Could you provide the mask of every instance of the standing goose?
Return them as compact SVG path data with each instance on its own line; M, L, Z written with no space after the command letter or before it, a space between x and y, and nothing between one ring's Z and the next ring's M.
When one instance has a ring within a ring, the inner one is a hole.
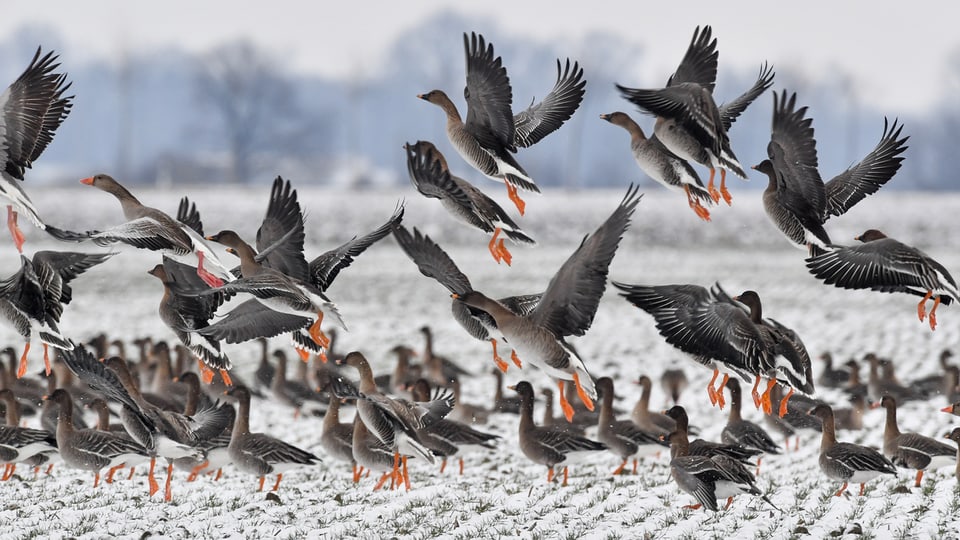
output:
M65 305L72 301L71 281L86 270L107 260L113 254L91 254L75 252L38 251L31 258L21 255L21 268L14 274L0 281L0 318L11 324L25 341L24 349L16 372L17 378L23 377L27 368L27 357L32 336L35 331L43 343L45 371L48 375L51 369L47 347L51 345L59 349L69 349L73 346L60 332L58 326Z
M512 109L512 91L511 84L500 57L495 57L492 44L487 44L482 35L464 33L464 44L466 59L466 84L464 95L467 105L466 121L462 120L456 106L442 90L435 90L416 96L442 108L447 118L446 131L451 144L469 164L491 179L506 183L508 195L523 216L525 204L517 193L517 188L536 192L540 191L533 180L511 154L519 147L529 147L557 129L574 114L582 100L586 83L583 79L583 71L576 62L571 67L569 58L561 71L561 62L557 59L557 80L553 88L540 103L534 104L514 116Z
M121 242L137 248L160 252L176 261L196 268L197 275L207 284L212 287L217 287L234 278L199 235L189 226L172 218L167 214L154 208L143 205L133 194L113 178L105 174L99 174L82 179L81 183L97 188L114 196L120 203L126 222L102 231L92 231L87 234L99 245L106 245L117 242Z
M277 491L285 472L297 467L316 465L320 460L316 455L263 433L251 433L249 426L250 404L250 394L246 387L236 386L229 392L238 400L238 409L228 449L229 455L233 462L241 471L259 476L259 486L258 491L262 491L266 476L270 474L277 474L277 479L271 491Z
M373 434L369 430L358 414L354 416L352 427L352 436L351 445L353 458L358 467L354 474L355 484L361 477L360 471L366 470L384 472L374 487L373 491L380 489L389 477L392 490L402 481L399 477L395 461L395 452Z
M648 376L644 375L638 379L637 383L641 388L641 395L634 407L631 414L632 421L639 427L649 432L655 433L658 435L666 435L676 430L676 422L667 415L649 410L649 402L651 394L652 382Z
M333 316L338 325L346 329L334 303L315 285L299 280L271 267L265 266L256 260L256 254L252 247L244 241L233 230L225 230L206 238L227 246L229 251L237 255L240 259L242 277L213 290L229 296L236 293L249 293L271 310L286 314L300 317L309 323L310 318L317 318L309 327L309 335L316 344L324 348L330 343L319 327L326 313Z
M492 236L487 247L496 262L505 262L509 266L512 261L512 255L499 237L501 232L514 243L534 245L535 241L524 233L521 229L496 202L465 180L450 173L446 159L432 143L425 141L418 141L414 144L406 144L407 166L411 181L418 191L426 197L439 199L445 209L457 219Z
M617 475L622 472L630 457L634 455L633 466L633 473L637 470L637 456L655 454L662 450L663 446L659 438L659 434L643 430L631 420L616 420L613 411L614 385L612 379L608 377L603 377L597 380L596 385L601 401L597 435L598 440L605 445L612 452L623 460L612 474Z
M860 483L860 496L864 494L866 482L882 474L896 475L896 468L891 461L872 448L851 443L837 442L835 432L835 427L833 411L829 405L821 404L810 410L808 414L818 417L822 422L822 432L819 462L820 468L830 479L843 481L843 485L835 495L841 496L850 482Z
M828 285L849 289L867 289L889 293L900 292L923 297L917 306L918 319L922 322L927 314L925 306L927 300L933 299L933 306L929 313L929 324L932 331L937 326L936 311L941 303L948 305L960 297L957 283L944 266L918 249L902 243L875 229L870 229L855 238L862 243L832 249L806 260L806 266L813 275Z
M419 435L419 430L448 414L453 408L452 394L442 394L427 403L416 403L388 397L377 389L372 370L363 354L356 350L346 355L343 363L358 370L360 377L360 386L355 396L339 396L341 397L357 397L357 412L368 430L394 452L394 475L398 474L401 458L403 467L402 479L409 491L409 478L406 465L408 456L413 455L421 457L430 463L434 463L434 457Z
M779 454L780 450L778 446L764 429L755 423L742 418L741 413L742 396L739 381L731 378L726 387L730 392L731 404L727 423L721 433L721 439L724 443L737 445L746 448L754 449L771 454ZM756 474L759 475L761 458L758 456Z
M544 371L558 382L561 407L568 421L572 420L574 410L564 395L564 380L573 380L580 398L588 410L593 410L593 401L597 396L593 381L575 350L565 340L566 336L583 336L591 325L606 285L608 271L622 236L629 226L631 217L642 196L637 194L637 189L631 185L618 207L594 233L585 237L578 248L564 263L553 277L536 307L527 315L518 315L507 307L477 291L461 295L454 293L453 297L461 300L467 305L487 312L496 322L497 327L517 354Z
M519 441L521 450L527 458L548 468L547 481L552 483L554 475L554 467L563 463L563 477L562 486L567 486L568 476L567 459L576 453L587 453L605 450L607 445L573 434L562 425L554 426L537 426L533 418L534 400L533 387L526 381L521 381L512 388L520 395L521 405L519 428Z
M449 255L428 236L422 234L415 227L412 234L399 224L393 230L394 236L401 248L414 262L422 274L434 279L455 296L450 307L454 318L473 338L483 341L488 341L492 344L494 362L505 373L509 365L497 352L498 339L502 340L502 334L498 329L496 320L487 312L467 305L460 297L474 291L469 280L459 269ZM502 298L497 301L518 316L528 315L534 310L542 295L535 294ZM520 367L516 356L512 355L513 361Z
M849 370L840 368L837 369L833 368L833 358L831 352L825 352L820 355L820 359L824 365L823 370L817 380L817 385L821 387L836 388L842 388L848 383L850 376Z
M294 418L299 417L302 408L310 401L316 403L323 403L323 397L311 387L301 380L288 380L286 376L287 364L286 353L279 348L272 353L276 361L276 372L272 380L270 391L276 400L295 409Z
M773 72L765 65L761 70L757 83L742 95L726 106L719 107L713 99L718 54L710 25L702 29L695 29L690 45L675 73L668 79L666 87L658 89L634 89L616 85L624 98L657 117L654 132L667 148L682 159L696 162L709 168L711 172L707 188L715 203L722 196L729 206L732 199L725 185L725 174L728 169L745 180L746 175L731 148L727 132L737 117L762 93L772 84ZM713 187L716 167L722 169L719 193Z
M341 400L331 394L329 404L323 419L321 437L321 444L326 453L337 460L349 462L352 466L354 483L359 482L361 472L353 455L352 439L354 428L352 423L341 423L339 417ZM320 390L329 390L328 384Z
M73 401L68 391L64 389L58 389L45 399L57 402L59 406L59 415L56 435L57 447L64 462L68 467L81 469L95 472L94 488L99 484L100 471L104 469L112 470L146 461L148 457L148 451L141 445L129 439L106 432L90 429L76 429L73 424Z
M890 127L885 119L884 132L877 146L862 160L824 184L818 171L818 159L812 119L804 118L807 107L796 108L796 93L788 95L785 89L780 96L774 93L774 108L770 141L767 147L768 158L752 168L768 175L768 185L763 195L764 208L770 220L792 243L814 255L821 253L832 243L823 225L829 217L842 215L859 201L878 190L896 174L904 158L900 156L906 149L905 143L910 137L899 138L902 128L896 121Z
M29 197L20 185L24 178L25 171L32 166L53 139L55 132L70 112L73 96L63 96L72 83L66 83L66 74L56 73L58 56L51 51L42 56L39 46L33 58L23 73L0 94L0 198L7 200L7 224L17 249L21 253L25 238L18 226L18 215L23 214L40 229L61 240L76 241L86 237L69 231L63 231L43 222Z
M57 442L54 434L46 430L33 429L19 426L20 416L19 404L11 390L3 388L0 392L0 402L4 403L6 425L0 425L0 463L6 468L0 477L0 481L7 481L13 476L17 463L25 463L36 468L49 460L50 455L57 453Z
M459 474L463 476L464 462L461 451L465 447L478 447L488 450L495 448L495 442L501 436L476 430L465 424L445 418L440 418L420 429L419 434L428 448L442 459L440 472L443 473L448 459L457 456L459 467ZM414 383L411 393L414 401L419 402L427 402L430 398L430 387L428 382L421 378Z
M895 399L889 396L884 396L878 404L886 409L886 419L883 438L883 454L897 466L917 470L915 487L920 487L922 478L925 470L943 467L950 465L956 465L957 457L954 448L935 439L913 432L901 433L897 424L897 405Z
M822 432L822 421L818 418L807 413L821 402L809 399L804 396L799 396L787 401L786 412L782 417L778 412L765 413L764 418L768 425L780 432L785 437L785 451L790 449L790 437L795 435L794 451L798 450L800 442L799 431L809 431ZM782 393L780 385L774 385L769 394L772 402L781 401ZM835 414L835 426L840 425L836 421L839 415Z
M665 393L669 396L673 405L678 405L680 394L685 390L689 383L684 370L679 368L675 369L668 369L663 372L660 379L661 387Z
M688 414L682 406L676 405L665 411L665 414L675 422L675 429L668 434L671 441L677 438L681 438L687 446L689 455L710 457L723 455L746 465L753 465L749 460L762 454L762 451L733 444L713 442L699 438L689 442L690 427Z
M770 500L757 488L754 475L738 461L725 455L708 456L698 455L691 455L686 437L678 437L675 432L664 437L669 441L671 450L670 475L681 489L694 497L699 502L683 507L695 510L702 506L712 511L718 511L717 498L727 498L725 510L731 506L734 496L744 493L759 496L771 506L776 508Z

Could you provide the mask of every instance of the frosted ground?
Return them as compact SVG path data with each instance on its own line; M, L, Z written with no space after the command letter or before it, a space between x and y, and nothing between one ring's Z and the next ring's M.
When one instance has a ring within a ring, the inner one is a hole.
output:
M960 525L960 492L950 470L928 473L921 488L913 488L913 472L869 483L866 496L832 497L839 485L825 479L817 465L818 439L806 436L799 451L765 459L758 484L783 514L755 499L739 496L729 510L716 513L681 509L694 501L669 480L667 456L646 461L637 475L610 476L619 459L608 453L572 468L569 488L546 484L544 467L531 464L517 449L516 417L502 415L481 428L504 435L497 451L469 456L463 477L418 463L411 468L413 490L371 492L373 478L353 486L347 465L331 460L286 475L276 500L256 491L256 479L229 469L218 483L207 477L188 485L178 473L171 504L148 496L143 476L91 490L91 475L57 466L52 476L37 478L21 468L13 480L0 484L0 538L138 536L199 537L316 537L731 538L850 537L957 538ZM613 280L648 284L721 282L730 293L758 290L767 314L796 329L813 355L830 350L840 361L872 351L895 359L901 380L935 372L937 354L945 347L960 349L960 308L942 306L936 333L917 320L914 297L827 288L806 273L800 251L789 247L763 216L759 195L733 183L734 207L715 208L713 223L699 222L680 197L649 186L610 270ZM451 221L436 204L406 189L372 192L334 192L301 188L301 200L308 213L307 254L312 256L385 221L400 198L407 198L406 226L418 226L445 247L477 289L494 296L541 291L566 256L616 207L626 189L570 193L555 189L540 197L530 197L524 225L540 246L514 250L514 267L496 266L485 249L485 238ZM393 368L388 350L399 342L421 348L420 325L429 324L435 328L436 349L478 375L464 383L464 402L487 404L493 393L489 346L468 337L451 319L446 289L420 275L389 237L359 258L329 290L350 327L337 349L364 351L379 374ZM609 287L591 330L575 342L593 375L614 377L620 406L629 410L639 394L629 382L646 373L657 379L664 368L684 366L693 386L680 398L705 438L718 439L726 414L709 407L703 388L709 375L661 341L650 317L624 302ZM171 338L155 314L162 287L145 272L159 260L155 255L126 250L76 281L75 301L65 311L62 328L69 335L83 340L102 330L128 341L143 335ZM960 210L960 197L887 193L872 197L828 227L836 242L846 242L870 226L922 248L960 275L960 243L954 218ZM198 204L209 232L232 227L251 239L266 207L267 185L226 191L183 187L171 192L138 190L142 202L173 212L181 193L188 193ZM48 221L64 226L105 227L122 219L118 205L107 194L79 186L33 194ZM294 416L278 404L255 403L251 426L321 454L320 419ZM900 428L940 437L954 425L956 418L939 412L943 399L901 407ZM840 433L840 439L880 446L883 413L869 410L862 433ZM238 373L248 378L260 354L254 344L228 346ZM25 225L29 250L66 248ZM3 240L0 275L8 275L18 266L10 240ZM538 389L548 382L538 371L510 369L508 384L527 377ZM843 404L840 394L824 389L817 396ZM656 384L651 406L660 407L666 399ZM3 327L0 340L15 344L15 336ZM760 415L748 405L744 415L759 422ZM496 185L482 185L503 200ZM40 356L34 353L32 367L40 367Z

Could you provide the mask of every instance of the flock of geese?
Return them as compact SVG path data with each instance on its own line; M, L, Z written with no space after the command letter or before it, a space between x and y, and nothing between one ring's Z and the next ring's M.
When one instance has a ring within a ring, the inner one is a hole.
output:
M326 291L339 273L370 246L390 234L420 270L449 291L453 316L473 338L491 343L496 373L535 366L555 381L564 422L535 423L533 386L524 380L513 387L519 399L513 406L499 394L495 411L519 413L519 447L528 458L547 467L549 481L577 455L610 450L622 460L614 474L622 473L630 460L670 448L672 477L700 505L716 511L717 500L744 493L765 498L755 484L762 455L780 450L763 428L741 417L742 381L750 385L753 402L784 435L812 426L822 433L820 467L830 479L860 484L902 466L919 471L957 461L955 448L920 435L896 431L896 406L907 396L890 386L879 394L861 392L853 374L844 383L860 401L867 395L888 411L883 452L835 439L842 412L811 398L815 385L810 356L796 332L764 314L755 290L731 296L717 283L708 288L693 284L644 285L612 282L626 300L649 314L666 342L714 371L707 389L711 403L731 408L722 443L690 440L687 411L676 405L662 415L648 410L651 379L640 378L644 393L630 421L615 419L613 380L593 377L569 338L589 331L605 289L610 264L643 196L632 184L607 218L586 237L539 292L494 300L475 288L442 247L418 230L404 227L402 202L381 227L306 261L304 215L291 182L276 178L254 245L230 229L207 235L195 204L184 196L175 216L148 206L111 176L101 173L80 181L115 197L125 221L103 230L69 231L46 224L21 186L25 173L49 143L74 104L55 55L38 50L26 71L0 95L0 193L8 202L8 223L22 267L0 283L0 314L25 340L21 354L11 350L4 399L8 425L0 428L0 460L9 479L19 462L38 467L58 456L67 467L93 471L95 487L104 471L108 483L119 469L149 462L150 495L160 491L154 473L157 458L167 459L166 499L175 467L189 470L192 478L230 464L264 480L276 474L275 491L288 468L316 464L318 456L266 434L249 432L250 398L264 388L299 411L308 400L324 404L322 446L331 457L351 462L357 482L365 470L382 473L376 485L410 486L407 458L445 462L469 445L491 448L497 436L472 428L487 412L458 402L459 378L467 374L453 363L428 353L418 377L411 377L410 353L398 347L398 372L379 382L361 351L335 356L324 321L346 330L346 323ZM958 299L958 286L945 267L922 252L870 228L852 246L833 243L824 225L885 185L899 169L907 140L898 122L886 123L879 143L858 163L824 183L819 173L812 120L793 92L774 93L769 157L753 167L770 179L762 200L772 224L806 253L809 272L831 286L918 295L917 316L935 330L938 307ZM663 87L640 89L616 85L623 98L657 119L649 138L635 120L619 110L600 117L630 133L631 151L643 172L666 187L683 193L696 216L707 222L720 201L733 203L725 173L747 178L727 135L738 116L773 84L773 68L764 63L754 85L730 103L717 105L713 98L718 59L717 42L708 26L696 29L685 56ZM518 191L541 191L514 155L560 128L577 110L585 92L584 69L576 62L557 60L557 81L544 99L515 114L507 70L481 34L464 34L466 119L442 89L417 96L445 111L448 141L472 168L503 184L521 217L526 209ZM162 283L159 317L178 339L179 369L170 368L170 345L141 340L141 363L110 351L103 341L81 345L59 331L60 317L72 298L71 281L114 255L44 250L25 256L19 214L60 241L130 246L162 253L162 261L148 271ZM496 262L511 265L514 256L504 243L536 244L509 213L471 183L451 173L447 158L429 140L405 144L410 181L423 196L439 199L450 215L490 236L487 247ZM263 360L253 386L239 380L223 345L275 337L287 335L303 363L297 379L287 380L284 351L275 352L276 367ZM48 382L43 410L54 423L42 429L19 427L19 405L38 405L26 374L32 337L40 336ZM82 427L79 404L98 409L98 428ZM219 243L240 260L235 268L221 259L211 244ZM352 422L339 423L340 406L353 401L357 412ZM110 408L117 410L123 429L109 427ZM881 360L874 356L870 375L880 381ZM584 422L597 426L595 440L582 434ZM706 187L693 165L710 169ZM222 388L216 400L205 396L204 387ZM954 393L958 382L955 375L943 392ZM682 379L671 381L675 403ZM311 373L305 368L312 355L318 362Z

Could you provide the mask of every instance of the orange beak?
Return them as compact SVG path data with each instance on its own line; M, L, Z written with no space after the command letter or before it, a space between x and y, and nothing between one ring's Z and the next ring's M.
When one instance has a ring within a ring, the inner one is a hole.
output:
M952 414L952 405L950 406L948 406L942 409L941 408L941 412L950 413Z
M93 185L94 181L94 177L88 177L80 180L80 183L87 185Z
M456 293L452 293L451 296L451 298L455 299L459 299L460 297L460 295Z

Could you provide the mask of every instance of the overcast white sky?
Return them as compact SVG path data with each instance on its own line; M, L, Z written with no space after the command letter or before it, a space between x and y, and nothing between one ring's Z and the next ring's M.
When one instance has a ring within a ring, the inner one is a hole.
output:
M676 66L696 25L712 24L720 47L720 70L729 65L754 69L764 59L780 65L798 65L813 76L830 77L840 66L854 74L853 84L863 99L899 115L923 109L944 95L949 80L960 77L945 71L950 54L960 56L960 32L955 31L960 15L960 1L948 0L938 2L890 0L867 1L685 0L651 2L643 0L606 0L530 2L516 0L448 1L427 0L361 1L324 1L164 0L158 3L123 0L46 1L4 0L0 31L7 34L26 22L48 24L65 36L64 60L82 61L94 56L115 57L121 46L143 49L172 45L199 52L226 40L249 37L289 57L291 70L332 75L373 71L384 48L400 33L440 8L490 18L506 32L559 42L577 40L592 31L608 31L645 44L652 55L650 72L659 80ZM450 29L455 34L470 28ZM458 38L450 46L461 47Z

